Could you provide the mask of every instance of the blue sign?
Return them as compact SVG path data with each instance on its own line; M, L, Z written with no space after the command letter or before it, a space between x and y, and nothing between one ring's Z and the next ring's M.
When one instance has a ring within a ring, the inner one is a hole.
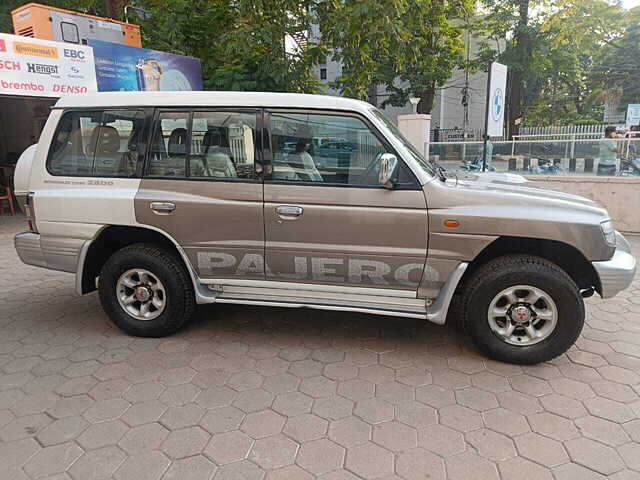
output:
M203 90L202 72L201 61L195 58L158 51L95 40L89 40L89 45L93 47L98 91L176 91Z
M493 94L491 109L492 117L494 121L499 121L502 119L504 100L504 95L502 89L496 88Z

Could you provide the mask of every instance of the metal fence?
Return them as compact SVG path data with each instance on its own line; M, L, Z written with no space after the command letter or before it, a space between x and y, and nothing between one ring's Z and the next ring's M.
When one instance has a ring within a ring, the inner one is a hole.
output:
M607 124L588 125L525 126L520 127L519 134L514 136L513 140L540 139L560 139L575 136L574 139L593 138L597 138L602 136ZM475 141L481 141L484 133L483 129L467 129L466 136L461 128L449 128L445 129L432 129L430 133L430 142L452 142ZM507 140L507 134L506 129L502 137L494 139L497 141Z
M597 174L606 175L640 176L640 138L629 137L615 140L615 169L603 166L608 162L601 161L604 152L612 147L609 139L577 139L572 137L565 139L541 140L491 141L488 149L490 153L487 157L489 168L493 171L511 172L524 174L593 175ZM483 142L436 142L425 145L425 150L430 158L448 170L459 171L479 171L482 165Z

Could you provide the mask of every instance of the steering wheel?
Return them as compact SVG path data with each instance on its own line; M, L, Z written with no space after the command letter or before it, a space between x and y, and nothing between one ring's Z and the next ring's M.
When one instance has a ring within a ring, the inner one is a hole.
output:
M360 179L361 183L367 185L375 185L379 183L379 178L378 180L380 161L382 156L385 152L380 152L370 164L363 173Z

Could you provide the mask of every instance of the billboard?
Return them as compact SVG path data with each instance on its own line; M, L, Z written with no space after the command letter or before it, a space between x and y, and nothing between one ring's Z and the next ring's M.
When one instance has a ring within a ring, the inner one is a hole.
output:
M175 91L198 90L203 90L201 63L199 59L159 51L151 50L96 40L89 40L88 44L92 47L95 60L95 72L99 91Z
M626 121L626 128L630 130L632 126L640 125L640 104L628 104L627 110Z
M56 42L0 33L0 94L27 96L50 97L59 97L65 95L79 95L97 91L93 52L91 47Z
M489 136L503 136L505 106L506 104L506 91L507 67L497 62L492 62L489 77L488 98L486 127L486 134Z

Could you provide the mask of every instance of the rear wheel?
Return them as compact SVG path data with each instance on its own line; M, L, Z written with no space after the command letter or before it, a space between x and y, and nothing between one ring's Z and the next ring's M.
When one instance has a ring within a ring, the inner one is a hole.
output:
M556 265L539 257L515 255L509 255L492 260L478 269L472 276L465 287L462 298L462 320L465 330L471 337L478 349L492 358L502 361L521 364L532 364L550 360L565 352L574 344L582 329L584 321L584 304L578 288L570 277Z
M99 282L99 295L104 310L115 324L129 334L146 337L160 337L169 335L180 329L192 316L195 304L192 284L187 271L182 262L168 251L158 246L147 244L135 244L119 250L108 259L101 270Z

